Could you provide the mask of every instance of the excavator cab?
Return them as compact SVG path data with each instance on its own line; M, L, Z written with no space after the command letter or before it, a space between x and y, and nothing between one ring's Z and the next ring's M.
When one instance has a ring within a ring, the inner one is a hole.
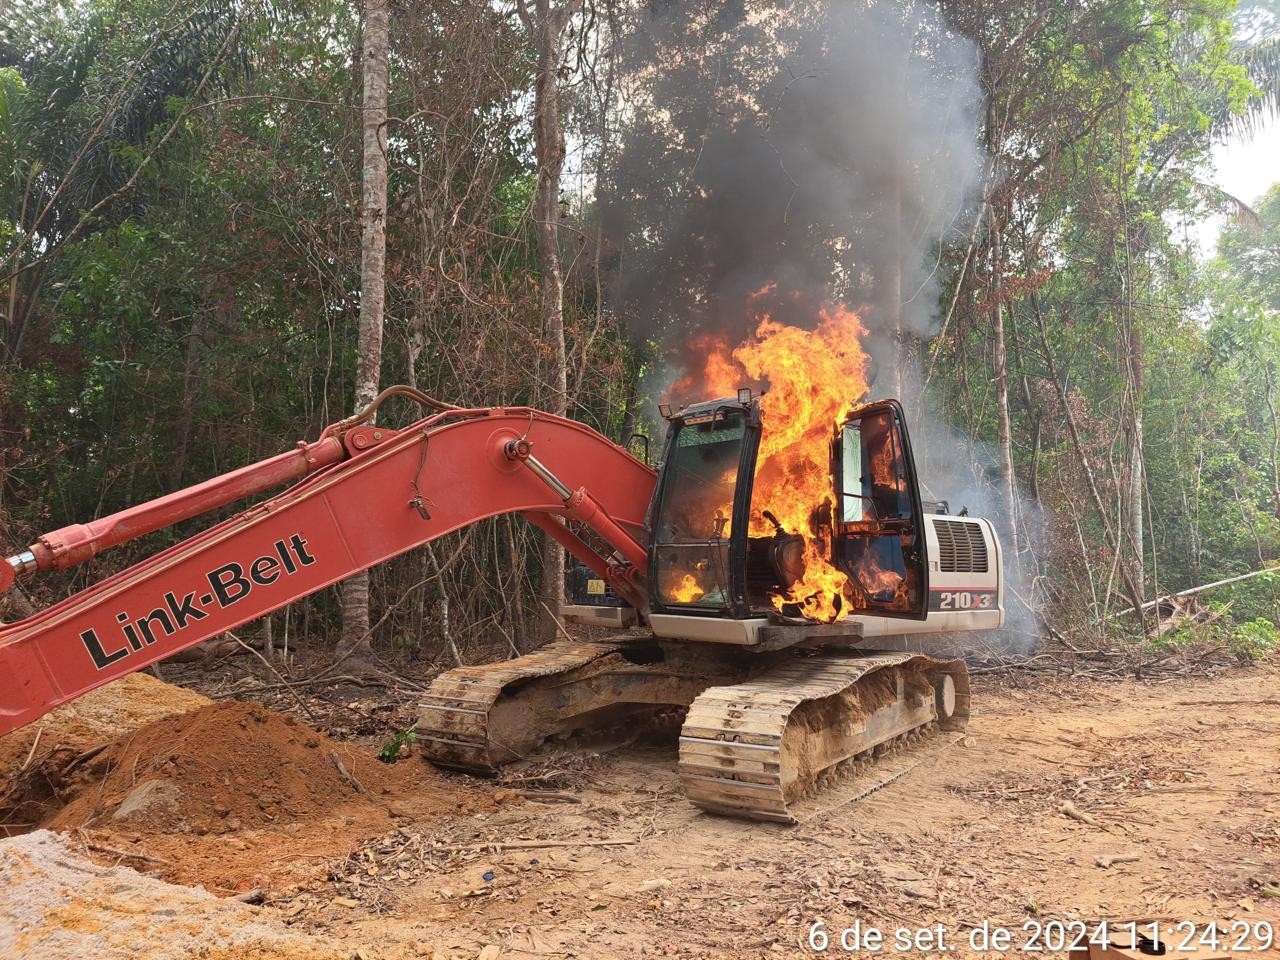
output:
M928 584L922 504L903 413L897 401L877 402L858 408L835 430L831 443L831 503L815 512L808 531L786 530L775 519L769 503L756 502L754 481L763 425L758 398L742 396L689 406L670 418L664 455L648 518L651 540L649 559L650 613L737 619L801 615L793 603L776 607L774 597L787 594L804 575L806 537L825 544L831 564L848 577L848 585L839 602L841 613L920 619L927 615Z

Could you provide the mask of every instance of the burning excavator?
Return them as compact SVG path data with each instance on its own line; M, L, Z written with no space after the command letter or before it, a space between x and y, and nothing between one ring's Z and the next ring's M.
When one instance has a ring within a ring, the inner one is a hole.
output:
M0 631L0 734L84 693L468 524L513 511L547 532L577 559L564 618L612 628L600 640L558 642L510 661L450 670L433 681L421 703L417 738L436 763L487 773L528 755L549 738L614 723L655 707L687 708L679 741L679 772L689 800L716 813L792 823L826 773L934 729L962 730L969 714L969 683L964 661L927 655L966 631L996 629L1003 623L1000 547L990 523L923 503L902 408L893 400L851 406L867 389L857 316L829 306L814 331L788 327L764 316L748 343L704 345L705 368L690 375L720 398L664 410L666 445L656 470L585 425L527 408L458 408L401 386L383 392L368 409L284 454L107 517L50 532L0 565L0 589L38 571L67 569L110 547L292 480L287 490ZM380 404L395 395L425 407L424 418L398 430L372 423Z

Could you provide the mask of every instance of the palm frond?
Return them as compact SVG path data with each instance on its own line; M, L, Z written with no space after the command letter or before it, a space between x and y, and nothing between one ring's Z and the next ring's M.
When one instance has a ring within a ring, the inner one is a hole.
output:
M1210 209L1227 215L1245 232L1251 236L1260 237L1265 234L1265 226L1259 213L1249 204L1232 194L1213 184L1196 180L1193 185L1196 194Z
M1274 35L1258 41L1244 48L1241 53L1241 60L1247 71L1249 78L1260 92L1250 102L1245 111L1234 118L1232 125L1232 133L1251 138L1267 123L1280 117L1280 35Z
M86 12L74 31L49 33L42 55L19 66L29 85L22 122L30 154L40 157L47 174L42 182L53 202L42 228L54 235L60 234L62 221L73 222L102 198L113 194L132 176L139 153L172 119L173 107L203 88L205 97L215 91L225 93L251 69L242 27L249 20L274 16L270 0L197 0L177 22L151 24L145 32L128 34L124 40L117 25L102 8Z

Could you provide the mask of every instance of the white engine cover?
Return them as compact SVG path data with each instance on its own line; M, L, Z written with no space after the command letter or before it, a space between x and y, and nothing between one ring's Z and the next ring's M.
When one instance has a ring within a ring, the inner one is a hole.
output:
M929 598L927 619L922 621L857 615L848 618L861 624L866 637L920 633L945 633L1000 629L1005 623L1001 548L991 523L985 519L930 514L926 516L925 528L929 566Z

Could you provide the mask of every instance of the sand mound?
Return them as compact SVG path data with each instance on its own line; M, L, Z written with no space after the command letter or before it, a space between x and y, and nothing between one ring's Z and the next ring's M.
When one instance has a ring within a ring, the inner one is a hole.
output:
M217 833L326 816L343 807L377 805L385 810L392 772L366 752L338 744L294 719L250 702L228 701L208 705L178 716L162 718L119 738L85 764L69 787L67 803L41 823L56 829L112 823L143 826L149 831ZM335 756L348 774L340 772Z
M459 813L489 811L497 802L491 792L474 790L465 778L442 773L414 756L389 766L376 761L377 745L337 743L293 718L248 702L216 702L137 674L117 682L0 741L0 837L43 828L74 831L97 857L120 859L173 880L227 892L285 884L308 877L327 857L342 856L363 839L385 833L395 822L436 820Z
M96 748L102 748L113 739L157 719L206 706L212 701L196 693L163 682L145 674L137 673L121 678L55 710L31 724L0 738L0 822L1 836L33 828L62 806L72 788L68 781L79 773L80 762Z
M67 839L42 831L0 841L0 956L22 960L183 960L194 957L251 957L260 960L345 960L351 952L291 931L263 913L239 903L222 900L206 892L164 883L123 867L99 867L80 854Z
M197 693L163 682L145 673L134 673L119 679L58 708L33 723L0 738L0 774L11 773L10 767L23 763L38 735L37 755L57 746L76 747L82 750L109 740L163 716L186 712L211 703L209 699Z

